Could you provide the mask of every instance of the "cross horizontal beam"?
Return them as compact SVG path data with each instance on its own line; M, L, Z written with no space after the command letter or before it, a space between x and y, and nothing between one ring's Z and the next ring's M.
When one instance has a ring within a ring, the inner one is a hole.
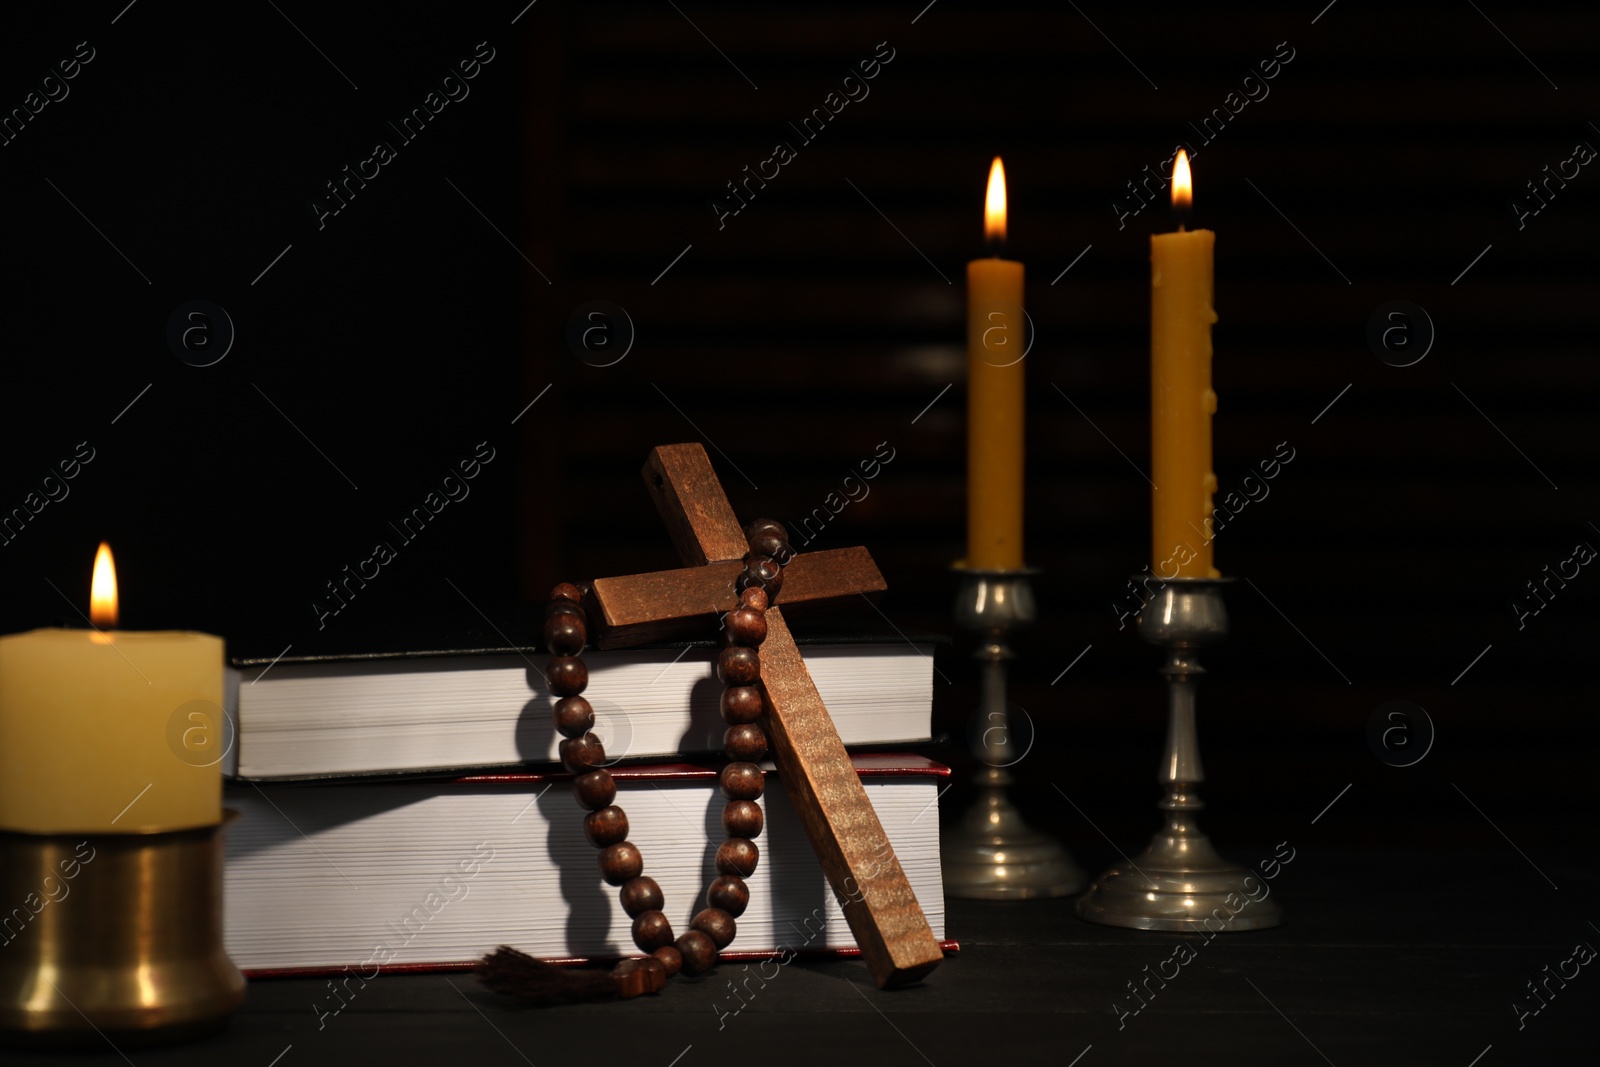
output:
M708 636L715 632L715 619L738 605L736 581L744 566L740 560L727 560L694 567L594 580L589 604L596 648L615 648L683 637ZM797 554L784 570L783 584L774 603L783 607L863 595L870 597L888 588L866 548L852 547Z

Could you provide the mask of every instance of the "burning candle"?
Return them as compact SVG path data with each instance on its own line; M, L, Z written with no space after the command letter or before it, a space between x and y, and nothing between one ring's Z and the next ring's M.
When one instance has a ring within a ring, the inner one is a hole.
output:
M1193 203L1192 179L1186 152L1179 150L1173 170L1172 201L1178 231L1151 236L1152 283L1151 321L1153 570L1160 577L1215 577L1210 520L1216 480L1212 467L1212 418L1218 403L1212 384L1211 325L1218 320L1213 308L1214 232L1186 229Z
M43 629L0 637L0 829L30 833L149 833L217 825L221 818L223 639L194 632L135 632L116 629L118 606L114 565L108 545L99 545L91 588L91 630Z
M968 552L965 566L983 569L1017 569L1023 567L1024 367L1023 264L1000 258L1006 236L1007 210L1004 172L1000 157L994 158L989 176L985 212L985 232L990 256L968 263Z

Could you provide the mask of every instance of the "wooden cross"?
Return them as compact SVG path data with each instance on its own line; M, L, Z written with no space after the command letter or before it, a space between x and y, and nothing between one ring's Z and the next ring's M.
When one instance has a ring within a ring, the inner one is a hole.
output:
M759 651L765 710L763 726L781 779L879 988L908 984L925 976L943 959L941 951L828 714L778 605L843 597L885 589L882 577L864 548L796 555L785 569L782 587L766 613L768 631ZM656 447L642 473L687 569L593 581L589 609L600 648L617 647L681 633L686 625L699 624L706 633L715 617L738 605L736 581L749 545L702 446L697 443Z

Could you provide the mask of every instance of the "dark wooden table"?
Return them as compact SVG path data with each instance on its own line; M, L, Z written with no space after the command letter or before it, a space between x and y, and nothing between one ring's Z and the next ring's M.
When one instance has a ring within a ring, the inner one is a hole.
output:
M1554 970L1579 941L1600 945L1594 914L1596 874L1542 863L1543 875L1517 852L1319 851L1308 842L1272 884L1288 910L1289 923L1274 931L1191 940L1196 954L1139 1014L1119 1020L1112 1002L1132 1006L1127 987L1169 957L1181 937L1095 927L1077 920L1066 902L999 904L951 901L949 929L964 947L920 987L889 993L875 991L860 962L792 963L762 986L751 979L746 1007L736 1015L727 982L745 972L726 966L709 978L673 981L662 995L628 1003L531 1010L507 1005L465 975L391 977L374 981L320 1030L312 1006L324 983L310 980L255 981L246 1007L223 1035L180 1047L126 1051L130 1063L299 1067L305 1064L612 1064L638 1067L693 1067L713 1063L822 1065L845 1055L878 1065L1041 1064L1084 1067L1169 1062L1186 1066L1440 1064L1452 1067L1594 1063L1591 1025L1600 1004L1600 975L1585 967L1520 1029L1511 1005L1547 964ZM6 1065L119 1062L109 1047L99 1054L76 1056L0 1053ZM1271 847L1231 855L1243 863L1271 856ZM1093 866L1111 857L1084 853L1079 858Z

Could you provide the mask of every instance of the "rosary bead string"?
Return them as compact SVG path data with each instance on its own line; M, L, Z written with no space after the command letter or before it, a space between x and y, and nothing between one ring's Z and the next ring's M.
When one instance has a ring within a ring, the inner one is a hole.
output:
M645 956L623 960L610 973L620 997L656 992L679 970L692 975L709 970L737 934L736 920L749 903L748 879L759 863L758 837L765 821L758 803L764 789L764 775L757 764L768 752L767 737L760 724L763 709L759 649L767 634L766 612L782 587L783 568L794 556L785 528L774 520L757 520L745 530L750 549L737 580L739 604L722 616L724 645L717 661L717 673L725 688L719 704L725 722L724 755L729 761L718 776L725 803L722 818L726 839L715 852L718 875L705 891L706 906L694 915L689 930L675 937L659 884L645 874L642 852L628 839L629 823L623 809L614 803L617 790L600 739L593 733L594 709L583 696L589 673L581 657L588 640L588 620L581 605L583 590L572 582L552 588L544 629L545 646L552 655L546 673L551 693L559 698L552 709L563 767L573 775L574 797L586 811L584 835L599 851L600 877L618 888L622 908L633 920L631 936Z

